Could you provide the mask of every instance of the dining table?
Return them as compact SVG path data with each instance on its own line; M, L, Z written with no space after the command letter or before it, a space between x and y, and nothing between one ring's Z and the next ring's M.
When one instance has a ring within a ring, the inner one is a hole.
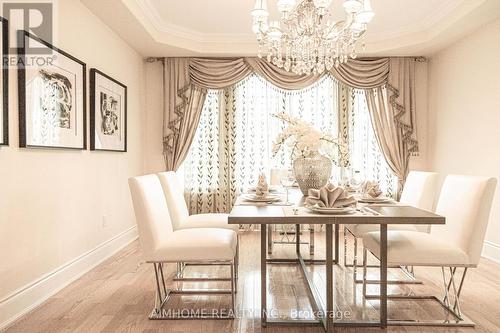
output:
M288 202L281 200L277 202L250 202L246 200L244 194L238 197L229 215L228 224L255 225L260 226L260 252L261 306L260 310L262 327L273 324L309 325L313 324L322 325L326 332L332 332L335 326L350 327L376 327L385 328L398 322L392 323L388 318L387 272L388 266L387 247L388 225L434 225L445 224L445 217L414 207L393 202L372 204L358 204L351 212L338 214L320 214L310 210L305 203L305 196L297 189L291 189ZM339 265L339 240L340 226L350 224L375 224L379 226L380 236L380 297L379 320L348 320L335 318L334 309L334 296L333 265ZM267 265L284 262L299 265L301 274L306 283L310 303L316 315L314 319L285 319L268 317L267 300ZM295 258L290 259L268 258L266 248L267 230L273 225L295 225ZM304 258L301 253L300 231L301 225L324 225L325 233L325 259ZM325 297L325 302L322 302L318 288L314 283L312 275L307 269L307 265L325 265L326 270Z

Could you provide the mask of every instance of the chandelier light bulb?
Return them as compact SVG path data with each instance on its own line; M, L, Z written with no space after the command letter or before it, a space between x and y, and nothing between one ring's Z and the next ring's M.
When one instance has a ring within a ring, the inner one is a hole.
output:
M359 0L344 0L343 5L344 8L346 12L350 14L359 12L362 9L363 5L361 1Z
M268 34L271 40L274 41L278 41L281 39L282 33L280 29L280 26L278 21L271 21L269 25Z
M361 33L366 30L366 26L365 24L358 21L357 21L353 23L352 28L353 32L357 33L357 34Z
M293 10L293 9L295 5L295 0L278 0L277 5L278 11L280 11L282 13L288 13Z
M257 18L261 21L265 20L269 15L268 11L267 10L267 0L256 0L254 7L255 8L251 11L251 15L255 18Z
M258 22L254 22L252 25L252 32L256 34L260 33L260 24Z
M332 1L333 0L313 0L315 7L319 9L325 9L329 7Z
M370 0L364 0L363 10L357 14L356 19L357 22L365 24L370 23L374 16L375 15L372 9L371 5Z

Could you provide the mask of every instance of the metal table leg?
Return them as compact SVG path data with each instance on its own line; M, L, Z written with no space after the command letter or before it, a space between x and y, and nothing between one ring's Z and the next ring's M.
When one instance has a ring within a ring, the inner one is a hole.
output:
M334 262L335 264L339 264L339 228L340 228L339 224L335 224L335 257Z
M262 327L266 327L267 321L267 279L266 274L267 276L266 265L267 265L266 258L266 228L269 227L265 224L261 224L261 323Z
M296 224L296 253L299 254L300 252L300 224Z
M314 245L315 229L315 225L309 225L309 253L311 256L314 255Z
M381 328L387 328L387 224L381 224L380 227L380 283L380 324Z
M333 261L332 254L333 250L332 245L332 224L326 224L326 287L326 307L325 311L326 321L326 332L333 332ZM338 225L336 225L336 230L337 232ZM335 255L338 255L337 250Z
M272 254L273 246L273 229L274 229L272 225L269 225L267 229L268 229L268 240L267 238L268 246L268 254Z

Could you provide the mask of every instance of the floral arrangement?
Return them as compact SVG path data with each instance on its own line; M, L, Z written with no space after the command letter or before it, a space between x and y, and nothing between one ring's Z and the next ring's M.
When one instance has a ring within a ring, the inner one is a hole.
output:
M348 152L347 145L337 138L335 138L328 134L322 133L316 129L310 124L298 118L293 117L284 113L279 113L274 116L288 124L288 126L276 139L273 145L272 155L275 156L282 147L286 144L292 148L291 158L294 159L302 157L310 157L317 154L325 155L335 163L341 164L346 159Z

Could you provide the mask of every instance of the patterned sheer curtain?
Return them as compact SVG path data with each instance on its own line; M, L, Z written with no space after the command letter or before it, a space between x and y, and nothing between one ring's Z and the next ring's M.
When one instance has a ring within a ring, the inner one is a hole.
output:
M274 158L271 153L273 141L286 126L272 115L281 112L285 112L311 123L318 129L337 137L340 131L345 132L349 138L350 156L350 170L358 170L363 178L380 181L382 188L392 195L396 189L397 180L387 166L380 152L372 129L364 94L351 90L348 103L339 103L339 84L331 77L327 76L312 86L298 91L287 91L279 89L256 75L251 75L240 83L222 91L210 90L207 95L196 134L188 155L183 166L185 177L185 192L188 205L191 213L219 212L229 212L237 196L250 187L254 186L259 172L269 173L270 168L291 168L290 151L282 150ZM340 175L340 168L334 167L334 177L338 179ZM340 120L341 114L346 116L345 122Z

